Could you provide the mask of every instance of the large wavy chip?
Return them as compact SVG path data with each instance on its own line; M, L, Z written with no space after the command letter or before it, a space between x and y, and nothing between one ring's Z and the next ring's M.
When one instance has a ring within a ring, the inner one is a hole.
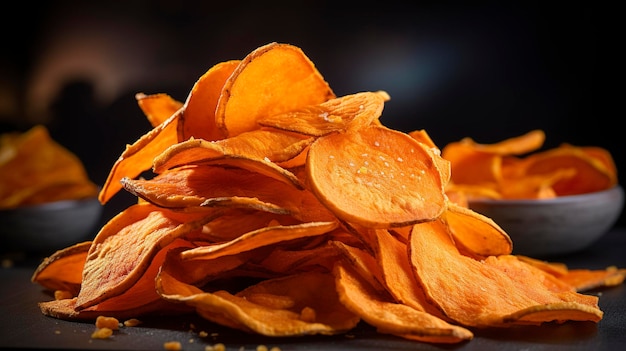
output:
M347 263L339 261L335 267L336 283L341 302L348 308L369 324L377 328L379 333L391 334L408 339L432 343L457 343L473 338L473 333L465 328L450 324L430 314L401 303L395 303L392 297L380 293L380 289L373 288Z
M306 167L310 187L320 200L339 218L368 227L387 228L407 225L435 219L444 212L447 202L444 192L444 180L435 160L435 155L423 144L404 133L378 126L367 126L356 131L329 134L319 138L310 146Z
M441 218L447 225L451 233L458 248L463 248L465 252L469 251L472 255L484 256L503 255L512 253L513 247L513 242L507 233L495 222L492 219L470 209L453 203L449 203L447 210Z
M93 240L83 269L82 286L77 298L76 309L83 309L100 303L117 295L123 294L140 280L159 251L166 246L185 234L198 229L204 224L217 216L219 212L211 213L177 213L159 208L149 203L143 202L129 207L113 218L103 227Z
M215 113L217 125L226 137L232 137L244 132L258 129L257 119L299 109L306 106L318 104L335 97L334 93L315 66L299 47L287 44L273 42L255 49L244 58L225 83Z
M132 144L128 145L114 164L111 169L99 194L99 201L103 204L107 203L110 199L122 189L120 180L125 177L134 178L152 167L153 159L170 146L177 143L176 125L182 108L149 132L145 134Z
M571 291L550 291L551 282L544 283L545 276L511 255L491 256L481 261L462 255L457 249L445 224L438 220L415 225L410 238L410 258L413 269L428 298L435 304L451 319L462 325L476 327L498 327L549 322L561 322L569 320L598 322L603 314L597 304L597 296L584 295Z
M226 81L241 62L240 60L229 60L217 64L213 66L198 79L192 88L185 103L185 108L179 119L177 128L179 141L184 141L193 138L197 138L210 141L223 139L225 136L216 124L216 117L215 113L218 102L222 94L222 90Z
M88 251L91 246L91 241L84 241L56 251L51 255L45 258L36 268L31 277L31 281L53 291L59 290L69 292L72 296L76 296L80 289L82 281L82 274Z
M202 246L182 252L181 255L183 259L212 259L224 256L248 251L257 248L281 242L307 237L321 235L330 232L338 227L338 222L335 221L331 222L313 222L291 225L271 225L242 235L227 242Z
M178 280L164 269L156 280L157 288L162 297L168 301L181 302L194 307L198 314L211 321L242 330L268 336L296 336L320 334L329 335L342 333L354 328L360 319L342 305L338 298L333 275L329 273L307 272L262 281L236 293L220 290L210 293Z

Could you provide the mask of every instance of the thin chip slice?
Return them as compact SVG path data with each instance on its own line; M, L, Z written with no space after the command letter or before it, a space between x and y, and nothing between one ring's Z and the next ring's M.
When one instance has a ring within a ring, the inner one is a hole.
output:
M289 111L285 113L266 116L261 118L257 121L260 125L317 137L334 132L341 132L351 129L357 129L369 125L381 115L386 101L390 98L386 92L379 92L362 92L335 98L316 105L307 106L301 109Z
M217 125L228 138L247 131L258 129L257 119L299 109L306 106L319 104L336 96L315 66L299 47L287 44L273 42L255 49L243 59L224 85L215 113Z
M76 308L77 297L67 299L53 300L37 303L43 315L65 320L80 320L89 322L93 321L99 316L106 315L120 319L135 318L138 316L163 316L178 315L193 312L193 309L188 306L178 303L174 303L161 299L150 301L136 307L123 309L107 310L98 305L96 305L80 310Z
M472 144L461 141L447 144L442 151L442 157L450 162L451 166L451 182L458 184L476 184L480 185L487 184L498 184L502 178L502 155L480 151Z
M122 294L139 280L148 268L152 259L162 248L188 232L201 228L201 226L217 216L219 212L198 214L178 213L165 210L148 203L139 203L129 207L113 218L101 229L94 239L84 266L81 291L78 296L76 307L82 309L99 303L114 296Z
M222 89L226 81L238 66L240 62L239 60L230 60L221 62L213 66L198 79L191 90L185 103L185 108L178 121L178 141L184 141L192 138L202 139L210 141L223 139L225 136L217 126L215 113L219 99L222 93Z
M598 322L603 314L597 304L597 296L582 295L572 291L551 291L552 281L544 285L545 275L537 275L536 270L511 255L491 256L481 261L462 255L455 246L445 224L439 220L415 225L410 238L410 258L415 274L429 299L440 308L447 316L461 325L477 327L493 327L532 323L537 324L554 321L561 322L570 320Z
M395 238L386 230L382 229L378 229L375 236L377 243L377 249L376 256L378 264L381 267L384 283L388 292L394 297L395 301L411 307L417 311L428 313L435 318L446 319L445 315L428 301L423 290L414 277L410 263L408 253L408 248L406 244Z
M135 96L139 106L143 112L153 128L157 127L183 107L183 103L173 98L169 95L164 93L152 94L148 95L143 93L137 93Z
M582 292L603 287L621 285L626 277L626 269L620 269L614 266L610 266L604 269L569 269L565 264L557 262L550 262L522 255L517 255L518 259L534 266L554 276L571 286L578 292Z
M231 327L268 336L295 336L321 334L328 335L343 333L355 327L360 319L344 307L339 301L334 286L334 277L328 273L307 272L263 281L234 294L221 290L211 293L202 291L194 286L178 281L166 271L162 271L156 282L158 291L165 300L183 302L196 308L197 313L208 320Z
M456 343L473 338L473 333L465 328L450 324L432 315L403 304L395 303L390 296L381 294L379 289L374 289L349 266L345 262L339 261L335 267L336 285L340 299L343 304L369 324L377 328L377 332L395 335L409 339L432 343Z
M404 133L377 126L370 126L351 132L329 134L319 138L310 146L306 167L309 183L313 192L338 218L368 227L383 228L402 226L435 219L445 210L446 204L442 176L433 155L424 144L418 142Z
M513 243L506 231L490 218L468 208L450 203L445 214L441 217L448 227L457 246L465 251L469 250L472 254L482 256L494 256L511 254L513 247Z
M59 290L68 291L74 296L78 295L82 281L82 273L88 250L91 245L91 241L84 241L56 251L51 255L45 258L37 267L31 277L31 281L40 285L52 291Z
M227 242L203 246L185 251L181 253L182 259L201 259L206 260L239 253L251 250L256 248L290 240L324 234L329 232L338 227L338 222L311 222L285 226L281 225L272 225L247 233Z
M467 138L464 140L469 143L473 143L476 148L481 151L505 156L508 155L523 155L538 150L542 147L545 140L545 131L538 129L532 130L524 134L499 141L494 143L488 144L475 143L471 139Z
M141 137L131 145L127 145L125 149L113 165L99 194L99 200L102 204L106 204L110 199L122 189L120 181L123 177L134 178L152 167L154 157L160 154L166 149L178 142L176 131L177 121L182 110L180 110L159 125Z
M254 130L233 137L212 142L201 139L190 139L171 146L167 151L155 158L154 167L158 170L166 168L171 168L177 165L195 163L205 159L210 159L226 155L235 155L241 157L256 158L276 162L287 161L298 155L312 142L313 138L306 137L293 133L265 130Z
M230 168L207 165L177 167L159 174L152 179L122 179L122 183L125 189L135 195L160 207L184 210L193 210L199 207L222 206L252 208L276 213L289 214L303 221L321 220L328 221L333 220L334 216L323 206L311 192L295 188L293 185L241 168Z

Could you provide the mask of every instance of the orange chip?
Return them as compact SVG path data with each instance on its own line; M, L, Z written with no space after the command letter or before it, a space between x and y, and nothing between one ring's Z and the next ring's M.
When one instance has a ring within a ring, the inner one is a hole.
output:
M334 276L327 273L307 272L263 281L234 294L221 290L209 293L177 280L166 271L162 271L157 280L157 289L163 298L170 301L181 302L194 307L199 314L208 320L249 332L253 332L269 336L292 336L322 334L328 335L342 333L355 327L360 319L341 304L334 288Z
M395 303L391 297L380 293L380 291L368 286L367 282L345 263L340 261L335 267L336 282L342 303L368 323L376 327L378 332L396 335L408 339L416 340L433 343L456 343L473 338L473 333L463 327L452 325L432 315L403 304Z
M59 250L47 257L38 265L31 278L31 281L37 283L50 290L61 290L68 291L75 297L81 287L83 268L91 242L87 241L72 245L63 249Z
M406 134L378 126L368 126L357 131L329 134L319 138L310 146L306 167L310 186L319 199L334 213L343 220L371 227L387 228L436 219L444 211L446 204L442 176L433 155L424 144L419 143Z
M241 61L237 60L229 60L217 64L212 67L197 80L187 98L185 104L185 108L178 121L178 141L184 141L192 138L198 138L210 141L223 139L225 136L217 126L215 113L218 102L222 93L222 89L226 81L237 67Z
M124 151L113 165L99 194L99 201L103 204L107 203L113 196L123 188L119 180L125 177L134 178L143 172L150 169L154 158L169 147L177 142L176 126L181 110L178 111L149 132L140 137L137 141L131 145L127 145Z
M252 231L227 242L202 246L182 252L181 257L186 260L191 259L195 260L198 259L211 259L243 252L256 248L280 242L328 233L339 226L337 222L311 222L302 224L288 225L270 225L264 228Z
M122 294L141 278L153 258L162 248L184 234L197 229L216 216L212 213L208 214L204 213L196 214L177 213L158 208L148 203L142 203L131 206L110 220L100 231L94 239L88 254L83 271L83 285L77 298L76 309L82 309L99 303L114 296Z
M183 107L183 103L176 100L167 94L163 93L147 95L143 93L137 93L135 96L139 106L143 112L153 128L157 127Z
M369 125L381 115L385 102L389 97L387 92L363 92L331 99L316 105L312 105L299 109L280 114L263 117L257 121L260 125L317 137L334 132L341 132L351 129L357 129Z
M540 324L544 322L573 320L598 322L602 317L602 311L598 308L596 296L583 295L570 291L551 291L548 285L544 285L544 276L537 276L534 270L511 255L490 256L481 261L462 255L455 246L445 225L440 220L415 225L410 239L410 258L415 274L430 300L437 304L448 317L465 326L483 327L506 326L521 324Z
M306 106L318 104L335 97L334 93L311 61L298 47L287 44L271 43L256 49L246 56L225 83L216 110L216 124L226 136L230 137L258 128L257 122L260 118L298 109Z
M448 228L454 239L457 246L461 246L463 249L468 250L473 254L481 256L493 256L506 255L511 253L513 248L513 242L506 232L496 223L492 219L470 209L453 203L449 203L447 210L441 218L447 224Z

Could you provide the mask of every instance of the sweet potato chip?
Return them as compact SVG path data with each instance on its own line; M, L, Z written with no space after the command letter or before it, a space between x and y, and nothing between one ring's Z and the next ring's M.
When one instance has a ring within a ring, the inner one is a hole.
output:
M192 210L202 207L222 206L249 208L290 215L303 221L318 220L334 220L334 216L323 206L311 192L299 189L282 181L240 168L230 168L207 165L198 165L175 168L162 173L151 179L122 179L122 184L126 190L160 207L184 210Z
M197 163L207 159L211 159L228 155L235 155L239 157L255 158L277 162L286 161L296 156L314 140L297 134L265 130L255 130L250 132L246 132L231 138L212 142L201 139L191 139L171 146L161 155L155 158L154 168L158 171L164 169L175 167L176 165Z
M329 209L343 220L377 228L387 228L436 219L444 211L446 204L442 176L433 155L426 147L406 134L378 126L370 126L354 131L330 134L319 138L310 146L306 167L309 183L312 190Z
M185 251L181 253L182 259L211 259L243 252L256 248L294 239L324 234L338 227L338 222L311 222L287 226L279 225L272 225L247 233L227 242L203 246Z
M560 280L569 285L578 292L581 292L603 287L621 285L626 277L626 269L619 269L615 266L611 266L604 269L570 269L563 263L545 261L521 255L517 255L518 259L534 266L556 277Z
M377 243L377 249L376 256L378 264L381 267L384 283L388 292L394 297L395 301L411 307L418 311L429 313L434 318L446 319L445 317L435 306L431 305L426 297L422 288L416 281L412 271L409 259L407 245L393 237L389 232L383 229L378 229L375 236Z
M382 294L380 289L374 289L349 266L339 260L335 267L336 283L341 302L365 321L375 327L378 332L395 335L409 339L433 343L456 343L473 338L473 333L465 328L450 324L432 315L404 304L395 303L389 295Z
M178 141L184 141L193 137L210 141L223 139L225 136L217 126L215 113L225 82L233 72L237 68L241 61L237 60L229 60L217 64L213 66L197 80L187 98L185 104L185 108L178 121Z
M148 95L143 93L137 93L135 96L139 106L150 123L153 128L157 127L183 107L183 103L174 99L169 95L164 93L152 94Z
M269 115L261 118L257 121L259 125L319 137L334 132L341 132L351 129L357 129L369 125L382 114L384 103L390 98L386 92L380 91L378 92L363 92L331 99L316 105L307 106L300 109L290 111L280 114Z
M553 292L544 283L544 276L537 276L534 270L511 255L491 256L482 261L461 255L455 246L445 224L440 221L432 221L415 225L410 240L410 258L413 269L428 298L439 307L447 316L461 325L477 327L489 327L508 326L518 324L540 324L544 322L573 320L598 322L602 317L602 313L597 304L597 297L583 295L570 291Z
M217 125L228 138L247 131L258 129L257 122L260 118L298 109L306 106L318 104L335 97L334 93L317 69L300 48L292 45L273 42L255 49L244 58L225 83L215 113Z
M99 194L99 200L102 204L106 204L113 196L123 188L119 180L125 177L134 178L143 172L150 169L154 158L166 149L177 142L177 136L176 132L177 120L182 110L178 111L149 132L143 135L131 145L127 145L125 149L113 165Z
M72 245L63 249L58 250L51 255L45 258L37 267L31 277L31 281L37 283L46 288L52 291L59 290L68 291L75 297L80 289L82 281L82 273L88 250L91 245L91 241L87 241Z
M183 302L196 308L198 314L211 321L235 328L270 336L292 336L322 334L328 335L341 333L354 328L360 319L344 307L339 301L334 286L334 276L328 273L307 272L263 281L234 294L221 290L210 293L177 280L166 271L162 271L157 280L157 289L165 300Z
M131 206L110 220L100 231L94 239L86 260L83 272L83 285L77 299L76 308L81 309L97 304L109 298L123 293L140 279L159 250L184 234L197 229L215 217L216 213L184 214L164 210L147 203L142 203Z
M472 254L482 256L493 256L511 254L513 247L513 242L506 232L496 223L492 219L472 210L468 208L449 203L447 210L441 218L446 223L451 234L457 246L461 246L463 249L471 251Z

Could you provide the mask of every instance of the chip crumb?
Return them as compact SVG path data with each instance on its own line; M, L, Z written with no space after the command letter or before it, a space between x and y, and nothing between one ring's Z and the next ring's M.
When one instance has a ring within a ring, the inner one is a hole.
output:
M226 349L225 345L222 343L217 343L213 345L209 345L205 347L205 351L225 351Z
M91 338L94 339L106 339L112 336L113 332L112 328L104 327L102 328L98 328L91 334Z
M208 336L208 333L205 331L201 331L198 333L199 337L203 338Z
M55 330L54 333L55 334L59 335L60 333L61 335L61 331L59 330Z
M267 351L269 350L267 346L260 344L262 345L257 345L256 350L257 351Z
M182 346L180 342L176 341L167 341L169 342L164 342L163 346L165 350L172 351L178 351L182 350Z
M112 330L118 330L120 325L120 324L119 320L113 317L102 316L98 316L95 323L96 327L100 329L103 328L108 328Z
M269 350L272 351L281 351L280 347L276 346L274 346Z
M129 327L134 327L142 323L140 320L133 318L124 321L124 326Z

